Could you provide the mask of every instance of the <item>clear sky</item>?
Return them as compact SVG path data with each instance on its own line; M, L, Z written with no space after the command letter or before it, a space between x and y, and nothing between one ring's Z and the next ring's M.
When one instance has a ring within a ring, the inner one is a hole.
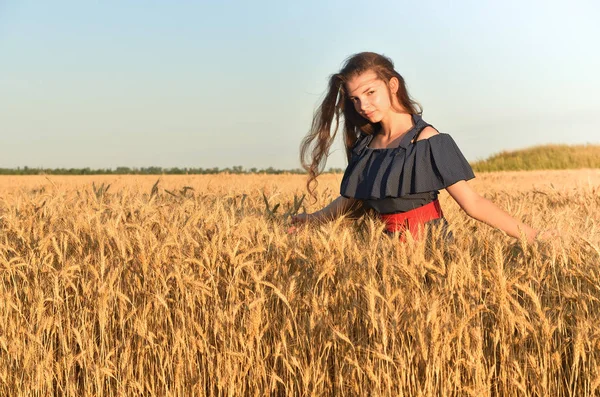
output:
M374 2L349 0L259 1L60 1L0 0L0 167L83 167L100 168L157 166L166 167L252 167L299 168L299 144L309 127L313 112L324 93L329 75L338 71L345 57L360 51L376 51L391 57L408 84L410 94L424 106L423 118L443 132L451 133L468 160L478 160L496 152L547 143L600 143L600 2L593 0L550 1L388 1ZM342 145L339 140L326 167L345 167Z

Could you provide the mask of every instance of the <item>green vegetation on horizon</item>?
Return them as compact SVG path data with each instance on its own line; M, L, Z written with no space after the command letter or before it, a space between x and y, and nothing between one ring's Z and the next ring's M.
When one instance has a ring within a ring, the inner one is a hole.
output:
M514 151L504 151L491 156L487 159L471 163L474 172L511 171L522 171L552 169L600 168L600 145L561 145L553 144L533 147ZM139 175L217 174L221 173L238 174L282 174L286 173L299 174L306 173L301 169L294 169L288 170L269 167L265 169L250 168L246 169L241 166L234 166L230 168L176 168L146 167L138 168L122 167L102 169L78 168L31 168L26 166L17 168L0 168L0 175ZM343 173L344 169L331 167L323 173Z
M488 159L475 162L471 164L475 172L508 171L521 171L552 169L569 169L592 168L600 168L600 145L566 145L550 144L513 151L504 151L489 157Z
M264 169L259 169L255 168L245 169L241 166L234 166L230 168L220 168L216 167L210 168L180 168L176 167L172 168L164 168L155 166L138 168L122 167L101 169L81 168L58 168L54 169L48 168L33 168L25 166L16 169L6 168L0 168L0 175L164 175L194 175L227 173L232 174L281 174L285 173L298 174L304 173L303 169L282 170L271 167ZM330 168L327 173L343 172L343 170Z

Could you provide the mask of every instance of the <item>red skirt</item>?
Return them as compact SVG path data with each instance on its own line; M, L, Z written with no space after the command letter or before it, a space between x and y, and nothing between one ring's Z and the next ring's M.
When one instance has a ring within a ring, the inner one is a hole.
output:
M419 239L424 229L425 223L436 219L443 218L443 214L438 200L436 199L430 203L406 212L391 214L380 214L381 219L384 221L387 233L402 232L403 234L399 237L404 241L404 232L409 231L414 239Z

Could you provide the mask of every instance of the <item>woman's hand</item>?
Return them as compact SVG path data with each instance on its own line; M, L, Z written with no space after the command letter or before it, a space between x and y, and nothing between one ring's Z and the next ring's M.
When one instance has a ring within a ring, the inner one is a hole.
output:
M288 228L288 233L293 233L297 231L298 227L309 222L316 224L321 224L330 221L346 214L357 204L356 200L339 196L328 205L320 210L310 214L306 213L298 214L291 218L291 224L293 225Z
M546 230L541 230L536 234L535 241L542 242L551 242L551 241L561 237L561 232L557 229L550 229Z
M302 213L300 214L298 214L292 217L291 220L292 225L297 225L302 224L308 222L312 214Z
M310 221L313 216L313 214L302 213L291 217L291 226L287 229L288 234L291 234L296 232L301 225L306 223Z

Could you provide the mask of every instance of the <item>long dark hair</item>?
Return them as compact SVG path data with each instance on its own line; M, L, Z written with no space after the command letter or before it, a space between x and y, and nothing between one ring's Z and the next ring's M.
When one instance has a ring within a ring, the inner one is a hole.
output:
M371 123L357 113L345 90L345 83L354 77L368 71L372 71L389 87L390 78L397 77L399 84L397 94L397 99L403 110L410 114L422 114L422 106L409 97L403 77L394 68L392 60L385 56L371 52L362 52L353 55L346 59L340 72L330 76L328 89L323 101L314 114L310 130L301 143L300 152L300 158L303 167L308 173L307 189L313 198L317 185L316 177L321 173L340 124L340 116L343 116L345 150L348 160L350 159L351 151L360 133L372 134L379 128L379 123Z

